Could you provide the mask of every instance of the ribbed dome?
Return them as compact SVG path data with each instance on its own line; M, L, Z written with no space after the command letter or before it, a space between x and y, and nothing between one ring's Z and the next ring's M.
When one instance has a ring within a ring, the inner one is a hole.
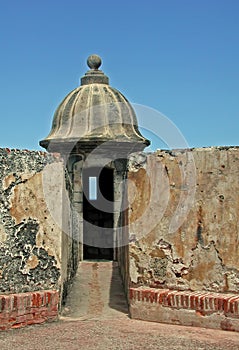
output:
M126 98L117 90L108 85L108 78L102 71L98 70L101 63L99 56L93 55L88 58L88 64L90 69L81 80L81 85L72 91L66 96L57 109L54 116L51 133L39 144L47 149L50 143L55 145L59 144L60 148L62 149L63 144L72 143L77 143L79 146L87 143L97 144L112 140L117 143L131 144L129 143L137 144L137 149L142 149L147 145L149 145L149 141L142 136L138 129L137 121L135 113L132 107Z

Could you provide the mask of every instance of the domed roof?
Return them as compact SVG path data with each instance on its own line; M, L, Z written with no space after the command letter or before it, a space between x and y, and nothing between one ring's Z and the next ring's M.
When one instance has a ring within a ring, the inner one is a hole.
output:
M134 143L134 150L141 150L151 142L143 137L139 131L136 116L132 107L126 98L117 90L109 86L109 79L99 68L101 64L100 56L93 55L88 58L87 62L90 69L81 79L81 85L69 93L60 104L54 115L51 132L44 140L40 141L40 145L46 149L57 150L58 147L62 151L66 143L77 144L78 148L92 145L92 149L98 144L109 141L113 141L122 145L132 147Z

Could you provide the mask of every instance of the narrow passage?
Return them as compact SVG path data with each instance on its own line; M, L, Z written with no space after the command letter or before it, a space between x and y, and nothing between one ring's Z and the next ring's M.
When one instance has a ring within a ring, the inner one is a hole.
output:
M84 261L79 264L77 273L67 298L66 304L63 308L61 317L65 319L77 319L81 320L96 319L112 319L127 318L128 314L128 307L117 262L107 261L108 262L100 261Z

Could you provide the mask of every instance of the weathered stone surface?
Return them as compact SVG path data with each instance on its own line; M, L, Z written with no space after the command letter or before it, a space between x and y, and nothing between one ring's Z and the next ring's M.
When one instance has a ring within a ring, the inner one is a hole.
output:
M138 286L142 285L163 288L187 290L206 290L216 292L239 292L239 228L238 224L239 214L238 200L239 182L239 148L235 147L228 148L216 147L212 148L172 151L157 151L156 153L147 155L147 162L140 165L140 159L137 165L137 155L134 155L134 161L130 163L129 176L129 187L128 192L130 205L129 210L129 229L130 243L129 249L130 259L130 270L131 286Z
M0 292L8 294L49 289L60 289L68 280L71 274L72 264L68 262L72 259L72 228L69 201L65 183L65 175L63 163L59 156L41 152L0 149L0 175L1 179L0 188Z

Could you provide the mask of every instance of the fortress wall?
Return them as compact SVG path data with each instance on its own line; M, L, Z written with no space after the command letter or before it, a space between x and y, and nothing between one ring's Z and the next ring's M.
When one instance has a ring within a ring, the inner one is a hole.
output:
M158 151L152 154L135 154L130 162L128 194L130 204L128 212L129 228L130 281L131 295L135 295L137 289L145 291L158 290L159 294L161 289L176 293L180 291L186 295L197 292L202 293L204 299L206 293L210 293L211 297L218 300L220 293L229 293L231 297L239 298L239 203L238 199L239 187L239 147L213 147L208 148L172 151ZM143 318L147 318L142 313L141 303L144 298L137 301L140 305L134 310L135 298L133 298L131 308L132 315L139 315ZM194 313L202 310L190 310ZM181 318L179 324L185 324ZM165 315L166 322L171 322ZM163 311L168 315L164 305Z
M35 151L0 149L0 281L0 294L2 299L7 295L9 300L24 298L24 293L29 300L31 293L38 292L56 293L56 298L60 299L64 293L63 287L67 284L72 273L72 226L71 209L65 182L65 174L63 162L59 155ZM0 313L3 319L4 305ZM18 322L13 317L12 325Z

